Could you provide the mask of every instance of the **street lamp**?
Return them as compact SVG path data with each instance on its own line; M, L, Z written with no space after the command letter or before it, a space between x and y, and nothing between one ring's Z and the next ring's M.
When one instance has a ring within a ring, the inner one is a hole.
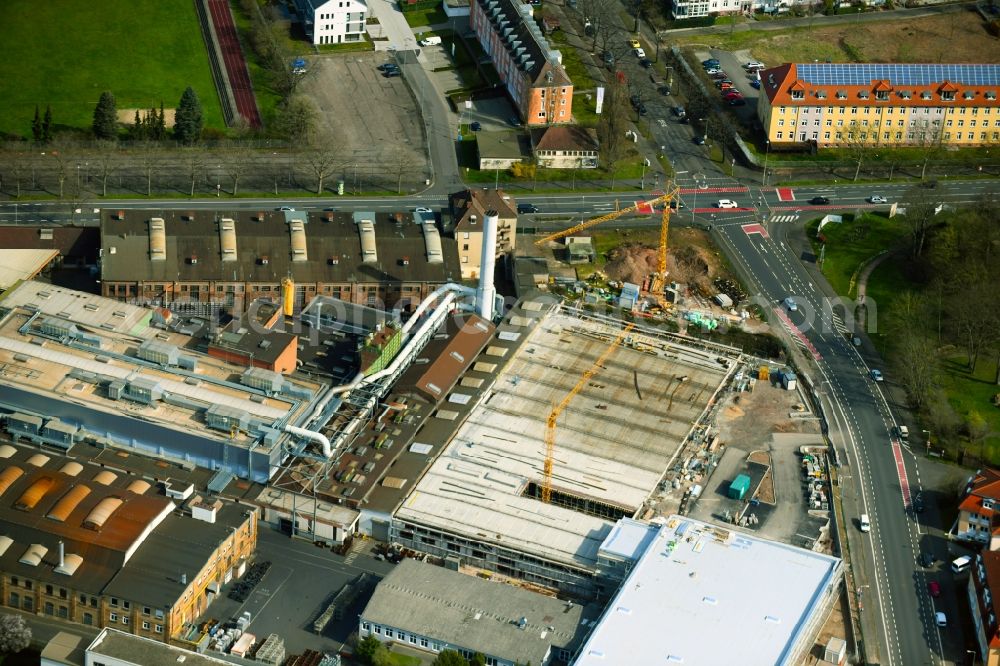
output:
M975 666L976 662L978 658L978 654L976 651L967 649L965 654L971 654L972 656L971 666Z
M931 434L929 430L924 429L921 431L925 438L926 454L929 457L929 452L931 441Z
M770 141L766 139L766 145L765 160L763 177L762 181L762 185L766 187L767 177L767 164L769 155L769 151Z

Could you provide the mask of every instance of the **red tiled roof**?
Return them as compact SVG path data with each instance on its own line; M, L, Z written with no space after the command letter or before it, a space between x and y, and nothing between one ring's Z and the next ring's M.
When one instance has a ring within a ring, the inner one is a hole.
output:
M1000 471L987 468L978 472L971 484L970 494L976 495L980 497L990 498L1000 500Z

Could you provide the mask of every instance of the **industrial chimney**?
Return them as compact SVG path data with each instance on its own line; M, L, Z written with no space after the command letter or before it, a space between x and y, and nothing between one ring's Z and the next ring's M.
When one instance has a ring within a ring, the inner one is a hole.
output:
M484 217L479 284L477 290L477 303L479 315L490 322L493 318L493 310L496 293L494 282L494 271L496 256L498 213L494 210L488 210Z
M64 541L59 541L59 568L63 568L65 563L64 562L65 555L64 548Z

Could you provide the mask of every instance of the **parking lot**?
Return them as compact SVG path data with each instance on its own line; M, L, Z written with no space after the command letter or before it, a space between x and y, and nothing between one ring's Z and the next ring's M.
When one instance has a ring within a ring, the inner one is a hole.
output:
M320 636L313 632L313 623L337 591L366 571L379 579L395 565L382 561L376 561L365 547L369 542L359 542L354 552L344 557L304 541L292 539L263 525L258 538L257 561L271 561L271 567L242 604L227 597L236 580L223 587L222 594L208 609L199 621L211 619L227 622L236 619L245 611L251 612L251 622L247 630L261 642L272 632L283 637L289 655L302 652L307 649L337 653L357 626L357 616L369 599L359 599L342 620L330 622Z
M330 141L343 144L342 154L351 156L361 164L384 163L388 160L398 163L405 159L407 163L426 166L426 143L420 111L403 77L385 78L376 66L388 60L386 53L348 53L317 57L311 66L313 70L302 84L302 91L313 98L319 110L318 127L321 145L330 145Z

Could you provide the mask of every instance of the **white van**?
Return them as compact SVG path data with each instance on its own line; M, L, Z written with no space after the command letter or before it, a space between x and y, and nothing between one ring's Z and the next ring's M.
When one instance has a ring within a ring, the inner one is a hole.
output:
M955 574L959 574L967 570L970 566L972 560L971 556L963 556L954 560L951 564L951 569Z
M871 528L871 524L869 518L867 514L861 514L859 523L860 525L860 530L863 532L870 532Z
M899 438L903 440L908 440L909 434L907 426L903 425L898 425L896 428L896 433Z
M442 38L439 36L429 36L419 41L420 46L425 46L438 45L442 43Z

